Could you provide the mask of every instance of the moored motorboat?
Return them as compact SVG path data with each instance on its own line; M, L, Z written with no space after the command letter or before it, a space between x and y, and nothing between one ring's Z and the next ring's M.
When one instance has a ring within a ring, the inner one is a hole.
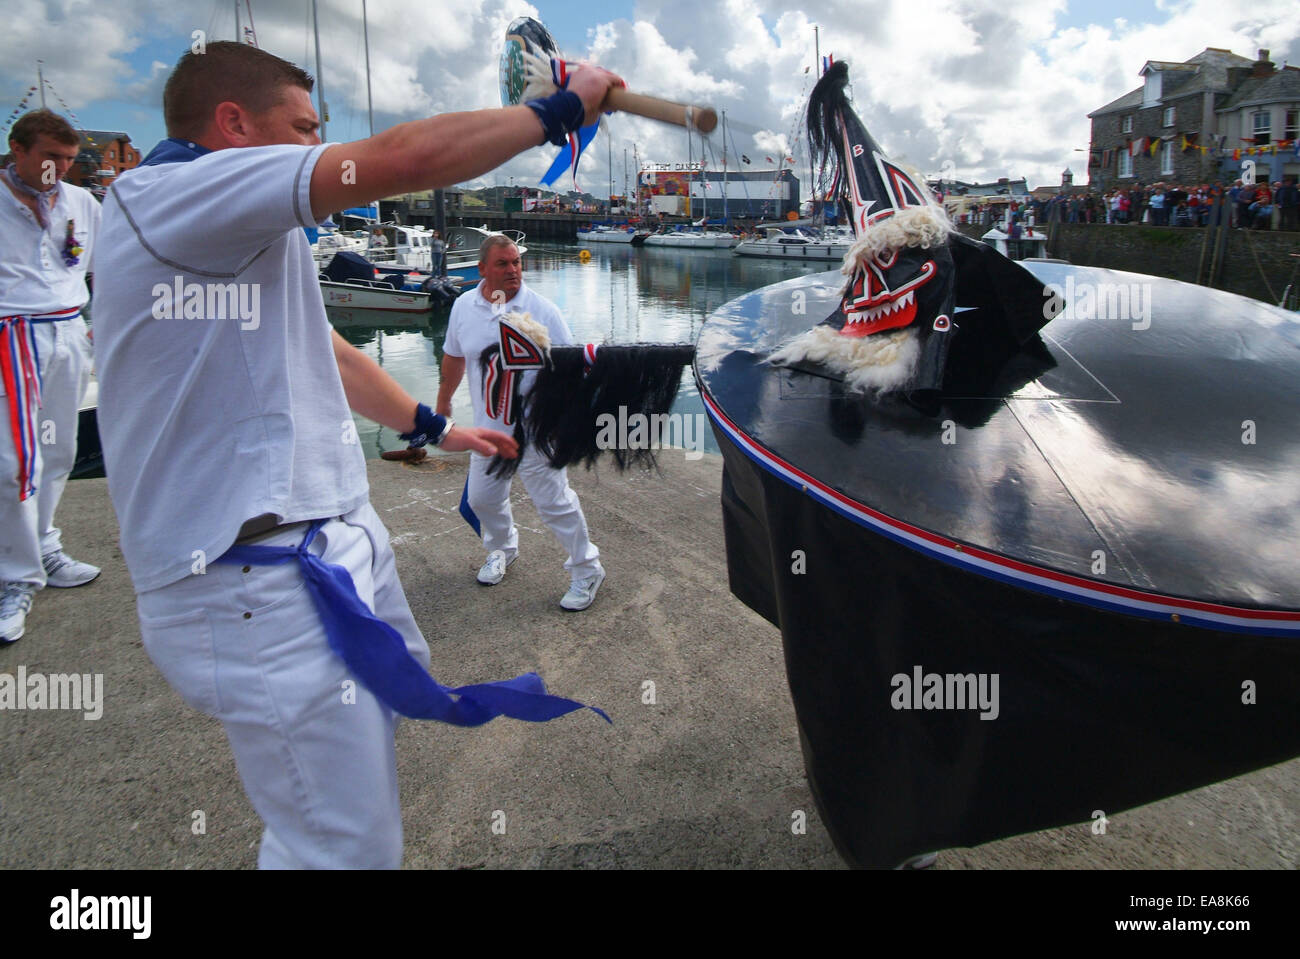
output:
M433 294L418 288L406 289L406 274L391 274L382 279L377 276L375 266L359 255L345 252L337 254L318 278L325 306L400 312L428 312L433 304Z
M606 225L597 225L586 231L578 230L577 235L578 242L589 243L598 243L632 244L635 232L632 228L613 227Z
M743 256L822 261L832 262L842 260L853 242L841 236L820 237L801 229L788 230L777 227L768 227L763 237L740 242L732 248L735 254Z
M1006 230L1001 223L981 236L981 241L997 250L1001 254L1013 260L1038 259L1046 258L1047 242L1048 238L1045 232L1030 226L1019 226L1013 231Z

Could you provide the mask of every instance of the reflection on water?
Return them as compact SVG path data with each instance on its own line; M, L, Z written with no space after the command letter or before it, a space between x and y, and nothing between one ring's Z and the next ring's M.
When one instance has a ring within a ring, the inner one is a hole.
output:
M793 277L825 271L827 265L740 257L727 250L692 250L593 244L589 263L580 262L578 244L530 244L524 259L526 283L561 309L578 343L694 343L706 318L722 304L753 290ZM436 398L450 307L442 307L421 315L329 307L326 314L345 339L373 358L419 401L432 406ZM393 431L357 417L357 427L368 458L402 445ZM672 411L686 415L703 414L704 407L688 369ZM453 418L465 424L472 421L467 385L463 382L453 400ZM718 451L711 431L705 430L706 450ZM810 327L821 318L810 317Z

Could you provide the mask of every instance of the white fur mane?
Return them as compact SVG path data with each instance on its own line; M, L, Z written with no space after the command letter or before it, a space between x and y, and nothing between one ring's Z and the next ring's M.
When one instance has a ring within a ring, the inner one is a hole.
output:
M924 207L914 207L889 216L866 228L857 238L845 256L841 270L844 275L850 276L869 259L906 247L932 248L945 244L954 229L946 213L939 206L931 204Z
M855 391L879 394L899 389L912 379L920 358L919 335L912 327L861 337L846 336L829 326L819 325L798 336L768 358L768 362L777 365L788 365L805 360L823 365L843 376L847 386Z

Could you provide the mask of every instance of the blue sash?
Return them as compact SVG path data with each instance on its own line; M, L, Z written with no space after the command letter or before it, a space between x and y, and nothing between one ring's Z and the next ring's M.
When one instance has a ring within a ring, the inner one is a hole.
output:
M530 672L510 680L450 688L440 685L409 653L402 637L393 627L376 617L359 597L350 574L341 566L328 564L307 549L326 520L313 521L302 543L296 547L236 545L219 558L218 562L258 565L276 565L296 559L323 622L331 649L379 700L401 715L417 719L429 719L461 726L480 726L499 716L532 722L544 722L579 709L591 709L608 722L612 722L602 710L547 693L540 676Z

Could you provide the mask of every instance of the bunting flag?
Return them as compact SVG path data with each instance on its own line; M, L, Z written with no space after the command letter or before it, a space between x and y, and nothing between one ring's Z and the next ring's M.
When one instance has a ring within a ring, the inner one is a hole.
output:
M1240 159L1241 152L1240 149L1234 149L1232 152L1232 158L1234 161Z
M822 57L822 70L823 74L828 71L833 64L834 64L833 55L829 55Z
M751 164L750 158L746 155L741 154L741 158L742 162L746 164Z

